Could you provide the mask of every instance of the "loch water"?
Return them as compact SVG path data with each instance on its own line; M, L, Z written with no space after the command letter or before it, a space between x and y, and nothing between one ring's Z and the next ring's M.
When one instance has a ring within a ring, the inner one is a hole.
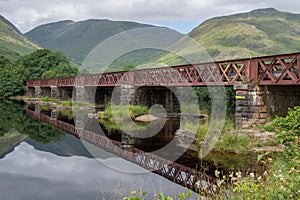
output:
M163 192L167 195L174 196L182 192L187 192L186 188L167 179L119 156L98 147L40 120L28 115L28 111L37 113L36 105L27 105L21 102L9 100L0 100L0 189L1 199L11 200L24 199L119 199L130 195L131 191L148 191L147 199L153 199L159 192ZM226 154L211 154L204 159L199 159L196 152L186 151L175 137L175 133L180 127L180 119L173 117L168 119L162 129L156 134L149 138L135 139L133 147L147 153L152 153L167 159L172 155L176 155L174 161L180 165L197 170L204 169L208 176L213 176L215 169L247 169L253 162L253 158ZM111 134L105 133L105 129L96 120L85 117L83 128L96 134L100 134L112 141L122 142L122 138L117 133ZM72 113L58 112L56 119L74 126L75 122ZM40 114L51 117L51 110L39 109ZM171 144L170 148L163 148ZM195 199L198 194L194 194Z

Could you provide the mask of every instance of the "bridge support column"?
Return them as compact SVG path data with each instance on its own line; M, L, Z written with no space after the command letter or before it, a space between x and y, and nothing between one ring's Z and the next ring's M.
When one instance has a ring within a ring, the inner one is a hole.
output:
M86 88L83 86L76 86L74 91L73 92L73 98L77 101L84 101L88 100L87 97L86 92Z
M136 88L134 86L128 85L124 85L126 86L121 86L120 100L120 104L123 105L136 105L135 98L136 100L135 96L135 92Z
M234 88L236 92L236 110L235 114L236 122L236 127L238 128L242 128L249 127L256 124L259 124L267 122L270 117L267 106L266 97L264 90L264 88L260 86L242 85L235 85Z
M34 89L34 96L37 97L42 97L42 92L41 87L37 86L35 86Z

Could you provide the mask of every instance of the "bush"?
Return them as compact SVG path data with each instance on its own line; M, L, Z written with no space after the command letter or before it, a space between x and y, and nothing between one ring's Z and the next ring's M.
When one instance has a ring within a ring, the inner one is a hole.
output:
M129 118L133 119L141 115L148 114L149 112L149 108L145 106L132 105L128 108L127 104L126 106L119 105L115 105L114 104L113 109L111 105L106 108L104 112L99 114L99 122L105 127L109 134L110 133L115 131L119 131L124 129L129 130L132 128L138 128L136 127L130 127L131 123L127 123ZM143 128L144 124L142 123L138 123L142 126L138 126ZM120 122L121 120L121 123L117 123L115 122Z
M276 134L276 138L281 144L285 145L286 148L285 152L287 156L298 161L297 162L299 165L300 163L299 159L300 155L300 106L298 106L291 109L290 108L286 117L276 117L273 122L273 124L275 128Z
M77 75L78 69L77 67L71 64L66 56L59 52L54 52L46 49L42 49L34 52L28 55L23 56L19 58L16 62L12 63L7 60L4 56L0 56L0 69L1 67L0 76L0 97L6 97L19 95L23 95L24 91L24 85L26 80L32 80L48 78L58 78Z
M221 136L220 140L216 144L214 149L220 151L234 153L240 154L241 153L247 153L249 150L251 146L251 138L245 135L239 135L228 133L223 133Z

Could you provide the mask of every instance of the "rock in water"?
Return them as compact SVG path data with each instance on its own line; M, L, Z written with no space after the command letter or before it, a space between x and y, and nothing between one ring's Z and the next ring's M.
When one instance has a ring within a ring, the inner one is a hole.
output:
M143 122L149 122L154 121L159 119L159 118L152 115L148 115L150 114L146 115L142 115L138 117L137 116L134 120L136 121Z

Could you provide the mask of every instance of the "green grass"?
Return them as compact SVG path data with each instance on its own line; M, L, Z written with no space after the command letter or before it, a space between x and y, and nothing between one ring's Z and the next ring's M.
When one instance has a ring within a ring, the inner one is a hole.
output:
M238 134L235 131L235 124L233 119L229 118L227 119L226 119L223 125L222 129L220 129L221 132L218 141L214 147L213 151L218 152L223 152L241 154L245 154L253 152L252 149L257 143L251 136ZM199 142L203 141L206 137L210 128L212 132L210 133L212 133L218 130L214 129L220 125L214 124L212 125L215 127L208 127L212 124L209 123L209 119L203 121L197 125L197 124L190 122L183 121L183 129L189 130L197 133L197 139Z
M43 105L41 105L41 109L47 111L51 110L51 105L47 104Z
M45 102L57 102L60 100L58 99L52 98L48 96L44 97L41 99L41 100Z
M66 101L62 101L61 104L63 106L69 106L67 107L72 106L72 100L68 100Z
M252 143L251 144L252 139L249 136L245 135L239 135L227 133L223 133L220 138L218 142L216 144L214 148L215 151L223 152L234 153L239 154L248 153L251 151Z
M72 107L94 107L95 105L95 104L84 101L78 101L69 100L65 101L62 101L59 103L63 106L70 107L74 106Z
M74 117L73 111L71 110L61 110L60 112L62 116L66 116L68 119L69 120L73 119Z
M148 114L149 114L149 108L145 106L132 105L128 106L118 105L111 106L111 105L107 107L104 112L99 115L99 117L104 118L111 120L112 120L114 116L123 119L128 118L128 116L133 119L141 115Z
M139 130L146 128L144 127L149 123L130 123L132 118L133 119L141 115L148 114L149 114L149 108L144 106L132 106L134 105L128 106L117 105L111 106L111 105L106 108L104 112L99 114L99 122L106 128L109 133L122 130L129 130L129 131L134 129Z
M275 127L271 125L257 125L257 129L258 128L261 130L269 132L275 132Z

